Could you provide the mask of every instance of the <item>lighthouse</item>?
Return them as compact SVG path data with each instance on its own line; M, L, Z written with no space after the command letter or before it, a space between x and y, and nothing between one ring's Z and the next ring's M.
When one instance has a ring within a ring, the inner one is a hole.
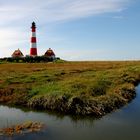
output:
M37 48L36 35L36 27L35 22L32 22L31 31L31 45L30 52L30 56L33 57L37 56Z

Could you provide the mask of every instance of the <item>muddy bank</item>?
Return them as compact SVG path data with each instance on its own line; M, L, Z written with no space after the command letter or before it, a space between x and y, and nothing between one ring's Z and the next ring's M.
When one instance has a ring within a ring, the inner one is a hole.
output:
M30 122L25 122L21 124L10 126L12 127L8 127L0 128L0 136L11 136L23 134L35 132L37 132L41 131L42 128L43 130L43 124L39 122L35 122L29 121Z
M53 111L65 114L75 115L92 116L96 117L100 117L125 105L135 98L136 94L135 92L135 88L133 85L130 87L119 89L115 93L97 97L98 98L91 98L84 96L77 96L69 98L70 97L66 95L58 96L51 96L41 95L35 96L33 97L26 93L23 93L19 94L15 93L13 88L5 89L0 89L0 102L1 104L12 105L27 106L25 107L41 110L46 110Z
M136 97L135 88L131 88L133 89L123 90L123 88L120 92L121 96L111 94L111 95L102 96L97 98L90 99L86 97L83 96L79 97L73 97L69 99L65 96L61 96L56 98L52 97L47 97L43 96L37 97L32 98L27 104L27 106L32 108L49 110L53 110L57 112L61 112L66 114L77 115L81 115L85 116L86 115L90 115L96 117L100 117L106 114L123 106L128 103L133 99Z

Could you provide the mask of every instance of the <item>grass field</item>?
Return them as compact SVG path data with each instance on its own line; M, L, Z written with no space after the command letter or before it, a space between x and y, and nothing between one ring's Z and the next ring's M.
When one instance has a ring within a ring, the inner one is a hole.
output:
M24 105L30 107L49 110L53 110L62 112L67 113L76 114L101 116L126 104L130 101L135 97L134 89L134 85L140 81L140 61L106 62L100 62L73 62L51 63L10 63L0 64L0 102L3 103L19 105Z

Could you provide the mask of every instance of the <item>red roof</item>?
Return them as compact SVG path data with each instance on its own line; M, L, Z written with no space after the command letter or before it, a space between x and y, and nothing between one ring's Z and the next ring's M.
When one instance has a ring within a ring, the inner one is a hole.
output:
M18 49L17 51L16 49L12 55L12 57L22 57L23 55L23 53Z
M52 49L50 48L46 51L45 56L55 56L55 55Z

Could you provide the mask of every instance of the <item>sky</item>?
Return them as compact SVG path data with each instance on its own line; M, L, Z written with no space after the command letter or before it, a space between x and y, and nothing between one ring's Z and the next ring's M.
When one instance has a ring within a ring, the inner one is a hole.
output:
M96 60L140 60L140 0L21 0L23 1L15 0L0 0L0 57L10 57L13 52L18 48L22 51L24 55L28 55L30 50L31 24L34 20L37 27L37 43L38 55L44 55L44 54L48 48L52 48L55 52L56 56L62 59L73 61Z

